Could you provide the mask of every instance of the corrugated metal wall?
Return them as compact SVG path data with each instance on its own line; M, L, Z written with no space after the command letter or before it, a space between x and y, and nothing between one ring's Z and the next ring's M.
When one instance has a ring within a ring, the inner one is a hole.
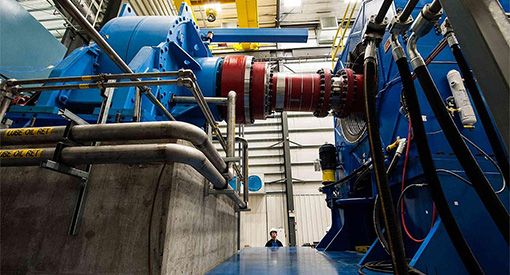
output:
M244 125L244 136L249 142L249 169L250 175L259 175L264 180L266 195L251 195L249 205L251 212L242 212L241 219L241 247L248 245L252 247L262 247L269 238L269 232L271 228L283 229L284 234L279 234L278 238L287 246L287 220L284 177L284 168L281 130L281 117L278 113L264 121L257 121L252 125ZM298 246L308 243L320 241L331 222L330 212L324 200L325 196L317 190L321 185L322 176L320 171L315 171L314 163L318 158L318 148L325 143L334 143L333 117L329 116L324 118L316 118L310 113L297 113L288 112L288 118L290 147L295 207L296 225L296 242ZM322 67L330 67L331 63L317 62L312 64L302 63L287 63L282 69L283 71L306 72L313 72ZM224 124L221 132L226 132Z

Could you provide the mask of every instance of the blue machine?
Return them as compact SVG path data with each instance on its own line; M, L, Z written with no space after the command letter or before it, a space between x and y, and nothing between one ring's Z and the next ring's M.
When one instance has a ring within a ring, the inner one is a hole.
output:
M135 16L128 5L124 6L119 17L111 20L101 29L100 33L131 69L135 73L176 71L180 69L188 69L193 70L204 97L215 97L220 95L220 82L223 59L213 57L207 45L213 40L218 42L229 41L240 42L248 40L246 32L241 31L225 33L221 30L214 29L201 31L194 21L190 8L183 3L179 16L172 17L154 16ZM35 104L24 106L12 106L6 117L14 121L11 127L23 127L35 117L35 126L66 124L64 120L57 115L59 109L67 109L89 122L96 122L103 99L97 89L80 89L78 90L59 90L44 92L34 96L37 100ZM75 50L55 67L49 77L53 78L58 77L81 76L122 73L119 67L100 48L96 43ZM150 86L151 91L167 110L178 120L202 126L205 120L197 104L172 104L172 96L193 96L192 92L183 86L168 85L166 86ZM136 92L135 87L124 87L115 89L108 117L110 122L120 117L120 122L132 120ZM284 30L250 29L250 37L254 36L259 37L257 41L270 42L306 42L308 33L305 29ZM143 99L141 121L154 121L167 119L149 100ZM210 108L216 120L220 121L223 119L216 105L211 104ZM208 32L219 33L211 39L207 37ZM244 72L244 67L235 67L240 71ZM65 83L55 83L50 85L60 85Z
M327 187L322 190L327 196L327 204L332 212L332 224L331 229L318 245L317 249L329 251L354 250L356 246L370 245L370 248L359 264L377 260L390 260L389 256L383 249L374 234L372 216L374 202L377 192L374 177L358 181L352 180L340 185ZM433 220L434 212L432 200L427 188L412 188L404 195L405 223L410 235L419 240L414 241L403 232L407 257L411 259L410 265L428 274L468 274L445 231L440 218ZM503 274L509 270L509 250L505 241L472 187L451 175L440 173L439 177L450 207L468 243L486 274ZM377 52L379 65L379 89L377 101L381 138L384 147L394 143L398 137L408 137L409 124L401 109L401 94L402 86L398 70L392 55L389 39L390 35L387 31ZM336 178L339 179L353 172L364 163L369 164L370 150L363 118L353 115L343 119L335 118L335 144L338 154L338 163L342 169L337 170ZM419 84L416 79L415 84L430 147L436 168L454 171L466 178L465 174L448 144ZM364 1L344 49L336 65L335 72L353 63L357 53L356 47L361 41L362 31L370 16L377 13L383 1ZM444 100L452 95L446 75L452 69L459 70L450 49L444 49L427 65ZM411 140L405 179L405 185L425 182L415 143ZM492 151L480 122L474 124L474 128L464 128L457 114L454 119L461 133L491 155ZM477 151L471 147L477 161L495 190L502 189L502 179L495 167ZM436 46L443 37L438 31L433 30L418 41L418 48L425 58ZM404 158L403 156L396 169L389 178L395 204L401 191ZM391 19L396 13L396 8L403 8L408 1L396 0L386 16ZM509 194L508 188L498 195L508 210ZM411 15L415 18L428 1L420 1ZM385 151L387 166L393 154ZM404 46L407 41L400 41ZM400 210L397 214L400 221ZM440 21L444 20L444 14Z

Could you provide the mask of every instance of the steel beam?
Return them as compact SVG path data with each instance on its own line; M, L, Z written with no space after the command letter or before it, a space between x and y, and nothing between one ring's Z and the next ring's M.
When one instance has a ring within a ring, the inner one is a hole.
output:
M201 36L206 36L208 32L213 32L213 37L212 42L251 42L266 43L287 42L306 43L308 39L308 29L270 29L248 28L231 29L223 28L211 28L209 29L201 29L200 32Z
M473 72L477 79L506 147L509 148L509 128L508 121L509 115L508 102L510 95L509 87L510 81L510 58L509 54L510 42L510 23L504 11L498 1L488 0L440 0L460 43Z
M296 246L295 225L294 198L293 200L293 183L291 165L290 143L289 138L288 121L286 112L282 112L281 118L282 134L283 146L284 168L285 181L286 191L285 193L286 197L286 201L289 236L289 246Z

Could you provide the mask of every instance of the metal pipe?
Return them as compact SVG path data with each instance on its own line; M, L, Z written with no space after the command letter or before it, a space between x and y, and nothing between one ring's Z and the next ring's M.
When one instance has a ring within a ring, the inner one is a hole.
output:
M141 120L141 116L142 112L141 107L141 93L139 88L137 87L136 86L135 95L134 105L133 112L133 116L132 121L135 122L140 122Z
M226 193L227 197L228 197L234 201L239 207L241 209L245 209L247 208L247 204L243 201L241 199L237 193L235 192L229 192L231 193ZM231 186L230 188L230 185L226 185L228 186L227 189L229 190L233 190Z
M228 94L227 118L227 144L226 157L234 157L235 149L235 122L236 100L236 92L230 91ZM233 171L234 162L228 162L228 170Z
M71 82L92 81L96 81L116 79L148 78L161 77L178 77L178 71L168 71L166 72L158 72L136 73L111 74L97 75L72 76L68 77L43 78L39 79L28 79L24 80L10 79L5 82L10 86L35 84L60 83Z
M5 116L10 105L12 101L12 99L10 93L8 94L4 94L4 95L1 101L0 110L0 124L1 124Z
M136 144L132 145L87 146L72 147L68 147L61 150L61 159L63 163L75 165L80 164L111 164L115 163L126 164L151 163L171 163L175 162L187 164L191 166L198 172L213 183L216 188L224 188L227 184L226 180L216 168L212 164L203 153L194 148L182 145L174 144ZM38 148L34 149L25 149L5 150L1 151L0 161L3 167L18 166L38 166L42 160L51 159L55 151L55 148Z
M16 88L18 92L39 91L69 90L80 89L96 89L107 88L130 87L143 87L145 90L145 94L150 94L149 88L142 86L171 85L175 85L179 84L179 79L166 79L164 80L155 80L135 81L119 82L115 82L99 83L101 82L93 83L72 84L62 85L41 86L35 87L20 87Z
M180 96L173 96L171 100L172 103L183 104L198 104L196 99L194 98L196 97ZM228 99L224 97L205 97L205 101L209 104L213 104L217 105L226 106L228 105L227 100L228 102Z
M196 148L203 152L218 170L222 172L226 172L227 166L212 143L208 138L206 133L199 128L191 124L183 122L150 122L136 123L121 123L97 125L98 124L84 125L76 125L71 128L70 133L71 140L82 143L96 141L113 141L136 140L180 139L190 141ZM61 140L65 130L66 126L58 126L54 127L32 128L4 129L0 129L1 145L44 144L55 143Z
M248 141L245 139L240 137L236 137L236 141L241 143L242 145L242 149L243 163L242 161L243 167L243 194L244 198L243 198L246 203L248 203L249 199L249 177L248 148Z

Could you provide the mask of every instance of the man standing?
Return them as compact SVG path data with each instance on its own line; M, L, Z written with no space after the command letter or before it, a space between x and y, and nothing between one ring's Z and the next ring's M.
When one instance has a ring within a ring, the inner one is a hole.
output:
M265 247L283 247L283 245L277 238L277 231L275 228L271 228L270 233L271 238L265 245Z

